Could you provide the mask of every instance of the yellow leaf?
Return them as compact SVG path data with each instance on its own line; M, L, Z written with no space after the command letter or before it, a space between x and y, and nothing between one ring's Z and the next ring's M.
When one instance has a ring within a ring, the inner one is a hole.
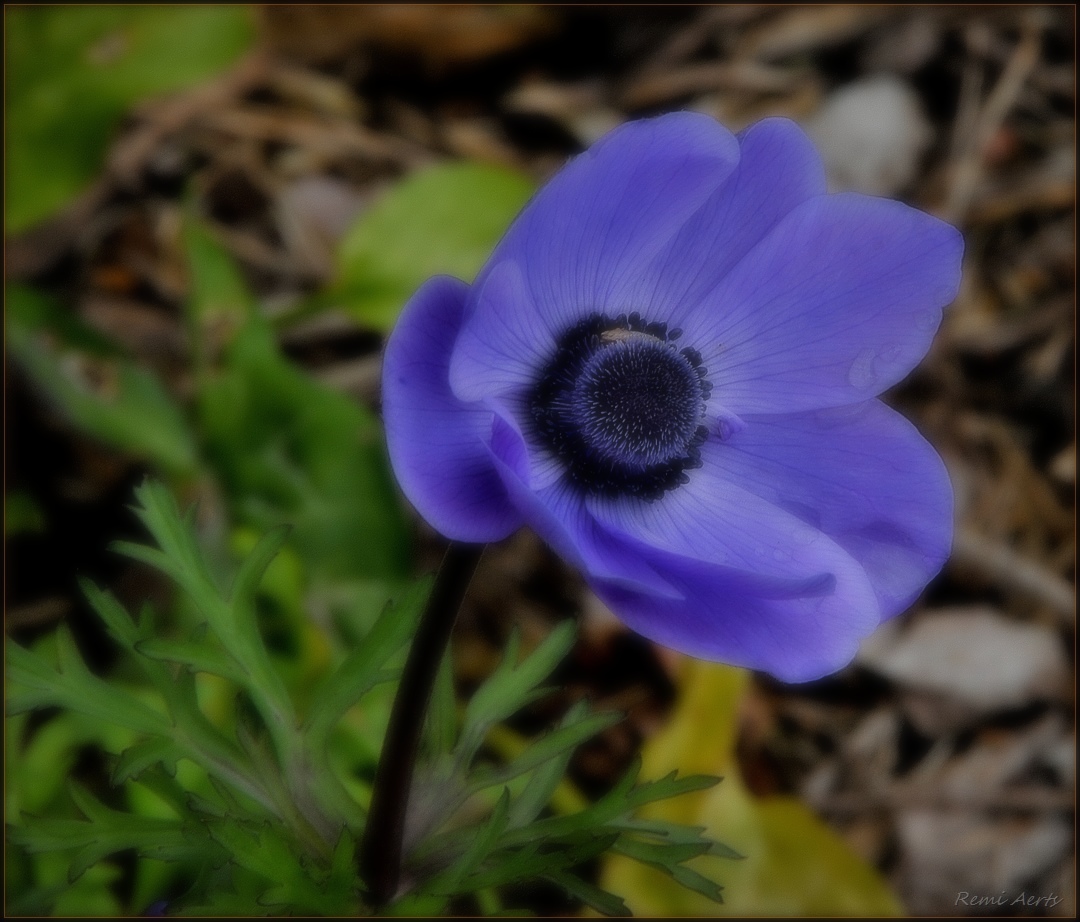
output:
M662 873L617 854L608 858L602 871L601 886L623 897L635 915L653 916L680 915L775 915L872 916L901 915L902 907L878 872L855 854L843 840L794 797L757 798L750 794L739 774L735 754L738 708L750 676L743 669L687 660L680 699L667 727L647 743L643 752L642 779L660 778L675 768L681 774L721 774L725 780L711 789L650 805L642 813L649 818L707 827L709 835L747 857L739 861L704 855L687 865L724 886L722 906L675 883Z

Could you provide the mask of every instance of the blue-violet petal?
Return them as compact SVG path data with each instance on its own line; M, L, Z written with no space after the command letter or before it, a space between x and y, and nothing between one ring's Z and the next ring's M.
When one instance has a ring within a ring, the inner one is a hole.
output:
M387 343L384 359L382 386L383 413L390 459L402 490L424 518L448 538L481 543L503 539L522 525L521 512L509 502L501 480L492 466L487 443L490 439L493 413L483 405L462 403L449 389L450 352L463 316L468 285L446 276L429 279L409 301Z
M864 401L902 380L925 354L940 323L943 309L958 293L963 242L959 233L948 224L900 203L862 195L840 194L812 198L792 211L711 291L684 321L685 339L700 345L716 397L736 415L814 410Z

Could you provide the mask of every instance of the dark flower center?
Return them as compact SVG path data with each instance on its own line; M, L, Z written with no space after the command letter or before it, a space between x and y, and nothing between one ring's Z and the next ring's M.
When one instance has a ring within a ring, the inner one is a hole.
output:
M711 389L698 352L691 348L678 349L674 343L681 331L668 331L664 323L647 323L636 313L613 319L597 313L567 330L531 394L530 408L539 439L565 463L570 477L589 493L638 496L651 500L689 480L684 471L701 466L699 450L708 433L703 424L705 403Z

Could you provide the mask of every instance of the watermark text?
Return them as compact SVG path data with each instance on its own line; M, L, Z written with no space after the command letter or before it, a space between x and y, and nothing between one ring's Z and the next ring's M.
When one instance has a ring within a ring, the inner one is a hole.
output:
M959 891L954 904L974 907L999 906L1034 908L1044 907L1053 908L1061 902L1062 898L1052 893L1047 895L1028 894L1025 890L1015 896L1003 891L998 895L984 894L974 894L967 891Z

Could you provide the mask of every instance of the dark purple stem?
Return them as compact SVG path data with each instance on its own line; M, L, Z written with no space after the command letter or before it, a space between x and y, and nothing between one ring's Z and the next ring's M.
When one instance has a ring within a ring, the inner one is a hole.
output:
M448 644L460 605L485 546L454 543L448 548L408 655L394 702L376 774L366 826L360 850L360 871L368 886L369 896L375 906L382 906L396 894L400 878L404 830L409 796L424 719L438 669Z

